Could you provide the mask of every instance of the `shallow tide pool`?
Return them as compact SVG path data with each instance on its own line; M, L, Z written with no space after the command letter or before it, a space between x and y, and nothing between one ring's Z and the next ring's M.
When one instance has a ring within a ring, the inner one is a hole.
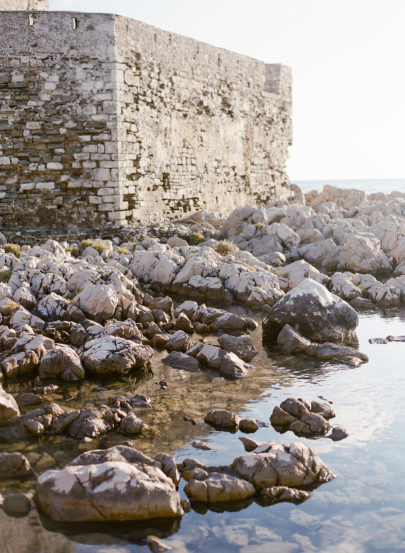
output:
M134 446L150 454L163 451L174 453L178 462L189 456L211 465L228 464L245 451L238 437L245 434L215 431L200 421L195 426L183 420L183 414L200 420L211 407L224 407L267 423L274 406L287 397L301 397L308 401L323 398L332 402L337 417L329 422L342 425L351 435L338 443L325 438L314 440L298 438L291 432L280 434L269 425L248 436L257 441L273 440L283 443L299 440L313 447L336 475L336 479L315 489L307 501L299 505L284 503L263 507L253 501L236 511L215 512L211 511L186 513L180 522L165 528L148 528L147 522L141 530L133 525L62 528L52 524L49 529L61 531L73 541L77 553L129 553L150 551L142 540L143 535L152 533L159 536L178 553L305 553L364 553L405 551L405 475L403 429L405 410L405 343L369 344L370 337L404 334L405 318L404 314L388 318L377 314L361 315L358 331L359 349L369 355L370 362L356 369L343 365L325 365L304 358L281 356L263 349L259 330L252 334L260 353L252 362L256 367L247 379L233 382L210 378L207 374L190 374L166 368L156 358L153 379L131 384L133 390L151 395L155 408L141 415L146 421L155 424L156 431L153 440L134 440ZM90 447L107 447L124 440L113 434ZM191 447L190 442L196 438L208 441L213 450L204 451ZM116 384L97 391L98 395L116 393ZM166 390L160 390L157 384L162 378L171 384ZM64 457L71 458L78 452L71 450Z

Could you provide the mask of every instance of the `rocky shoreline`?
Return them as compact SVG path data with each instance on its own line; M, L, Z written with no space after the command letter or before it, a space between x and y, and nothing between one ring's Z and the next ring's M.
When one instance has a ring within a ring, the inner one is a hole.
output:
M256 349L251 337L261 325L265 346L281 355L301 356L322 363L342 364L356 367L369 359L357 349L356 329L359 310L397 310L405 301L405 194L366 194L355 190L341 190L326 186L321 193L310 192L305 198L297 191L294 202L278 202L266 209L244 206L222 220L201 211L148 237L140 229L127 229L126 238L90 238L77 242L49 240L36 245L10 243L0 234L0 437L3 444L0 465L5 514L21 515L36 507L56 521L114 521L179 518L191 508L178 494L179 483L186 481L185 491L194 509L201 504L258 501L267 504L280 500L303 501L312 488L334 478L330 469L323 464L314 450L297 441L290 444L243 442L248 453L235 459L229 466L208 466L191 459L179 463L168 453L149 455L141 452L156 433L154 414L159 409L159 399L136 393L111 392L105 402L69 405L71 386L94 385L100 378L113 382L152 377L152 364L157 357L163 370L175 370L191 379L202 375L214 381L224 379L242 383L249 376L254 378ZM324 403L293 398L274 408L270 421L277 430L290 429L300 436L319 438L328 434L333 411ZM33 467L24 452L13 445L35 443L43 438L62 445L66 439L85 445L85 452L60 466L40 460ZM205 423L191 417L177 407L186 424L208 424L218 428L254 432L262 421L240 418L232 411L214 408L204 416ZM28 481L26 496L13 498L11 481L21 479ZM116 446L97 449L97 440L114 433ZM338 440L347 436L346 430L335 426L327 437ZM61 391L61 401L52 400L55 389ZM169 383L161 379L158 386L164 391ZM21 393L20 383L28 384Z

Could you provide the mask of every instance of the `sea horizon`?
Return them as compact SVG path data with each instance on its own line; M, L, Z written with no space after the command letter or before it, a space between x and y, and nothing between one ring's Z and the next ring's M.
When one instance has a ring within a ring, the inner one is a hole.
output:
M341 188L355 188L363 190L367 193L383 192L388 193L395 191L405 192L405 178L364 178L362 179L289 179L292 183L296 184L301 188L303 192L307 192L311 190L320 190L327 184Z

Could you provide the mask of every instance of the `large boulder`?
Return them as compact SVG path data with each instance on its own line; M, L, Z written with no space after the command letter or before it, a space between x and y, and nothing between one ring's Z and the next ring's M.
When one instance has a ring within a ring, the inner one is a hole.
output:
M107 461L96 464L69 465L61 470L51 470L44 473L38 478L37 491L37 502L41 509L54 520L74 522L97 521L122 521L180 517L183 513L179 495L173 482L159 467L140 462L132 463L124 459L120 461Z
M265 339L274 342L285 324L289 324L309 340L320 342L341 342L345 341L351 343L357 342L355 330L358 324L358 317L356 311L346 302L337 296L329 292L323 285L309 278L304 280L274 305L263 320L263 334Z
M152 347L118 337L112 336L105 336L90 341L85 344L81 360L85 369L96 374L111 374L116 373L123 374L127 373L134 368L142 368L149 362L153 354Z

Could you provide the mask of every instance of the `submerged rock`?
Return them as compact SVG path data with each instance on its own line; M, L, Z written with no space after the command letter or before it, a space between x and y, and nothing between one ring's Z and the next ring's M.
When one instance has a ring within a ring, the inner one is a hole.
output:
M356 367L369 361L369 357L363 353L354 348L337 344L329 343L317 344L313 343L307 348L306 354L321 360L323 361L338 362L347 364Z
M289 502L299 503L308 499L310 495L310 491L300 490L295 488L291 488L286 486L273 486L260 490L261 497L272 502L288 501Z
M21 493L10 493L6 495L3 504L3 509L6 514L13 517L21 517L27 515L31 509L31 502L29 498L25 495Z
M199 364L198 360L194 357L181 352L173 351L161 361L166 365L177 369L186 370L192 372L197 372L199 369Z

